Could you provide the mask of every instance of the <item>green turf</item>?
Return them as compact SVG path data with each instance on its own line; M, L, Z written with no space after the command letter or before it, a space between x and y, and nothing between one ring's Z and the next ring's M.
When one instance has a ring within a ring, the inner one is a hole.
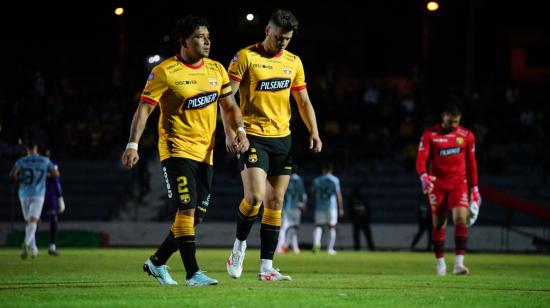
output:
M258 250L248 250L243 276L237 280L228 277L224 268L229 250L199 249L197 253L200 267L219 282L218 286L185 288L183 268L178 254L171 258L172 275L181 285L163 287L141 270L143 262L154 250L150 249L61 249L59 258L48 256L45 251L36 259L21 260L17 249L0 249L0 307L75 307L88 306L107 307L120 306L143 307L330 307L345 307L414 307L418 306L463 307L550 307L550 260L549 256L531 255L471 254L465 258L472 275L436 277L433 256L429 253L383 252L341 252L335 256L305 252L299 255L277 255L275 264L294 279L290 282L264 282L256 280L259 258ZM452 255L447 254L448 269L452 267Z

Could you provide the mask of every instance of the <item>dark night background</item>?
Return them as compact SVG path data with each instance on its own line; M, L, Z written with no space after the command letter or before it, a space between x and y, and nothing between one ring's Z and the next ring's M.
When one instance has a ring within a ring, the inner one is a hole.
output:
M550 91L550 25L541 1L441 1L439 10L432 14L425 9L426 2L389 0L358 3L349 1L303 2L278 2L236 1L223 3L158 1L145 4L134 1L83 1L71 3L13 4L2 9L0 22L2 74L0 85L0 141L12 145L31 135L39 138L42 146L51 148L55 159L78 171L79 165L108 164L123 181L140 176L121 170L118 161L127 140L131 118L151 66L146 63L147 56L158 54L164 58L176 53L176 47L166 40L177 18L192 14L206 17L211 25L212 51L210 57L226 65L238 49L262 40L264 26L275 7L292 10L301 23L288 49L303 58L309 94L315 107L324 148L324 155L314 158L305 150L306 129L296 115L292 121L295 156L307 180L318 173L318 162L323 159L333 160L345 186L361 185L366 191L377 175L415 177L402 199L416 196L419 189L414 168L418 140L424 128L438 123L441 110L450 100L461 102L464 110L463 124L476 134L481 178L498 187L498 176L514 178L500 188L530 200L548 202L549 151L548 146ZM216 175L222 178L237 175L236 162L225 153L221 128L216 151ZM151 118L140 148L146 158L154 157L156 125ZM113 203L125 202L133 188L124 187L119 195L114 191ZM16 157L4 154L2 174L6 174ZM98 216L93 219L117 219L116 211ZM120 18L113 13L118 5L126 9ZM244 17L248 12L256 15L254 22L247 22ZM392 220L382 214L378 221ZM78 213L73 219L85 219ZM238 196L240 183L235 181ZM520 221L531 225L529 218Z

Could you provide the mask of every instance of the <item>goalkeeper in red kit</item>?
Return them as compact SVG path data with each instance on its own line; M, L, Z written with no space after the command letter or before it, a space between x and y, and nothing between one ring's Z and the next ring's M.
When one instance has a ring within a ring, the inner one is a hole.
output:
M436 274L442 276L446 274L446 266L444 258L444 244L448 212L451 211L455 228L455 262L452 274L463 275L470 273L468 269L464 264L464 257L467 247L468 229L477 219L481 199L478 188L477 164L475 157L475 138L471 131L459 125L462 113L458 105L450 104L442 114L442 123L426 130L423 134L419 146L416 167L422 186L423 192L428 195L433 219L433 227L432 238L436 260Z

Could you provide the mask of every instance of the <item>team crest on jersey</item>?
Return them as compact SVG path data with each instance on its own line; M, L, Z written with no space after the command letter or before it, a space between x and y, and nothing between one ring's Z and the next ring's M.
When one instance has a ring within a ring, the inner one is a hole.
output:
M197 95L186 100L184 105L186 109L199 109L207 106L217 101L218 96L218 92L206 92Z
M190 195L188 194L182 194L181 196L180 194L180 199L181 203L186 204L188 204L191 200Z
M248 161L251 163L256 163L258 161L257 154L250 154L248 157Z
M215 78L209 77L208 80L209 84L213 86L216 86L218 84L218 80Z
M293 72L287 67L284 67L283 70L284 73L288 75L289 75Z
M464 138L460 136L456 138L456 142L460 145L462 145L464 142Z

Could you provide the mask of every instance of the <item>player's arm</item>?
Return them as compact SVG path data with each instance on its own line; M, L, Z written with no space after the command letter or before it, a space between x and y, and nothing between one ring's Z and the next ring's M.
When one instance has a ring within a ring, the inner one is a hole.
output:
M131 168L138 162L139 158L137 146L141 137L146 126L147 120L155 108L156 106L142 99L139 104L134 114L133 119L131 124L130 135L127 146L121 157L122 163L125 167Z
M307 196L304 185L302 180L300 180L299 183L299 190L298 195L299 193L299 198L298 207L303 211L305 211L308 197Z
M299 90L291 92L297 104L300 116L310 133L309 142L309 148L312 152L317 153L321 152L322 148L322 142L319 135L316 118L315 112L313 106L311 102L306 88L304 88Z
M249 142L246 136L246 133L244 129L244 125L240 109L235 100L232 91L228 95L221 97L220 100L222 120L226 137L226 147L228 152L237 154L238 153L242 153L248 150L249 146Z
M337 199L337 201L339 209L339 216L342 217L344 216L344 208L343 199L341 191L337 191L336 195Z
M481 203L481 198L478 187L478 180L477 163L475 155L475 139L474 135L470 132L467 138L468 141L466 146L465 161L467 178L470 189L470 204L475 203L479 207Z
M19 180L19 175L21 168L15 165L14 165L10 171L9 176L16 184Z
M427 172L427 165L429 157L430 151L430 132L426 131L422 135L418 150L417 158L416 163L416 169L421 181L423 193L426 194L430 193L433 190L434 186L433 182L436 178L433 176L429 176Z

